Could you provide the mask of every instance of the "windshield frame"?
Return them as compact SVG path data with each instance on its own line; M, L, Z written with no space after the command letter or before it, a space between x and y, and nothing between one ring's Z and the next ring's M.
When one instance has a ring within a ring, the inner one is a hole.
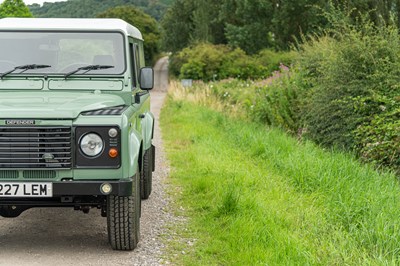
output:
M121 73L114 73L112 74L108 73L96 74L94 70L83 74L79 73L74 74L73 76L78 78L91 77L122 77L126 74L128 67L127 50L126 52L127 42L127 36L123 31L119 30L67 30L69 29L61 30L55 30L57 29L51 30L23 30L17 29L19 30L7 29L0 29L0 35L2 32L15 33L115 33L122 35L122 44L123 54L122 52L123 60L123 68ZM63 77L66 73L37 73L22 72L24 73L13 72L6 76L9 77L21 77L25 76L36 77L43 77L47 78L48 76L55 77L59 77L59 76ZM41 62L35 62L39 64Z

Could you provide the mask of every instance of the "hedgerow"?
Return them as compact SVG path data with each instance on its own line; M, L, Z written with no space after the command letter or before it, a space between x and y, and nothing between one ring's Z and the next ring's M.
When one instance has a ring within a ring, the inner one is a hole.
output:
M332 21L333 28L320 36L307 37L297 50L289 53L280 53L264 50L254 57L250 57L240 50L232 50L226 46L216 46L208 44L200 44L194 47L185 49L172 59L172 66L182 78L201 79L207 81L236 77L244 81L228 79L209 84L212 93L222 101L240 107L249 118L271 125L279 127L294 134L308 138L325 147L337 147L354 151L365 161L374 163L378 166L388 166L400 172L400 35L396 26L390 24L380 28L367 20L362 20L356 25L348 23L345 19Z
M301 46L300 59L298 63L307 80L310 87L304 90L303 103L301 110L301 122L306 125L308 137L325 146L336 146L355 150L364 160L400 169L399 129L399 119L400 49L400 36L397 28L393 26L377 27L368 21L364 21L357 26L342 24L322 37L312 39Z
M173 75L182 79L190 79L208 81L222 80L228 78L237 78L242 80L253 79L260 79L267 78L273 71L278 69L280 63L284 63L288 65L293 61L297 53L291 52L275 52L271 50L264 50L254 56L247 55L244 51L239 48L233 49L225 45L216 45L205 43L201 43L184 49L170 58L170 70Z

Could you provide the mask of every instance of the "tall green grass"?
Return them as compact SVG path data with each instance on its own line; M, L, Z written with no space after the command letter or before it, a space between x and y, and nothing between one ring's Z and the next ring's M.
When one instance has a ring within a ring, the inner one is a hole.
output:
M180 193L176 193L176 205L184 208L184 213L188 218L188 231L177 229L177 233L196 240L192 247L180 242L174 249L185 249L186 253L173 259L175 264L197 265L398 265L400 261L400 188L396 177L389 173L378 173L368 166L362 166L350 155L322 149L309 142L300 142L279 130L267 128L259 124L230 118L219 112L181 100L174 100L170 98L161 113L161 122L167 153L172 165L171 183L181 187Z

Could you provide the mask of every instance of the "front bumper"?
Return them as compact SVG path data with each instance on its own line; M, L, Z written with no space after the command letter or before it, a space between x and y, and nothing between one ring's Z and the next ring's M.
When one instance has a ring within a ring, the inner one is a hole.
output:
M133 183L132 178L128 180L117 180L109 181L111 180L93 181L71 181L53 182L53 197L66 196L87 196L104 195L127 196L132 196ZM101 191L101 186L106 183L112 186L111 192L106 194Z
M37 197L33 196L25 197L0 197L0 205L6 202L10 202L16 200L30 200L39 201L54 200L62 198L68 198L92 196L96 197L99 196L105 196L109 195L120 196L131 196L133 189L133 182L131 178L127 180L108 180L86 181L70 181L52 182L52 196L48 197ZM103 192L101 188L104 184L108 184L108 187L112 187L107 193ZM42 182L37 182L35 183L39 184Z

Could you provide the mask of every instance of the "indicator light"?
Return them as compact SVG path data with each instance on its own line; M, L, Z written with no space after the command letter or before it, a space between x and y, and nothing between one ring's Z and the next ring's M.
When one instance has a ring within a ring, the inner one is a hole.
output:
M118 155L118 153L117 149L111 148L109 151L109 156L112 158L116 158Z

